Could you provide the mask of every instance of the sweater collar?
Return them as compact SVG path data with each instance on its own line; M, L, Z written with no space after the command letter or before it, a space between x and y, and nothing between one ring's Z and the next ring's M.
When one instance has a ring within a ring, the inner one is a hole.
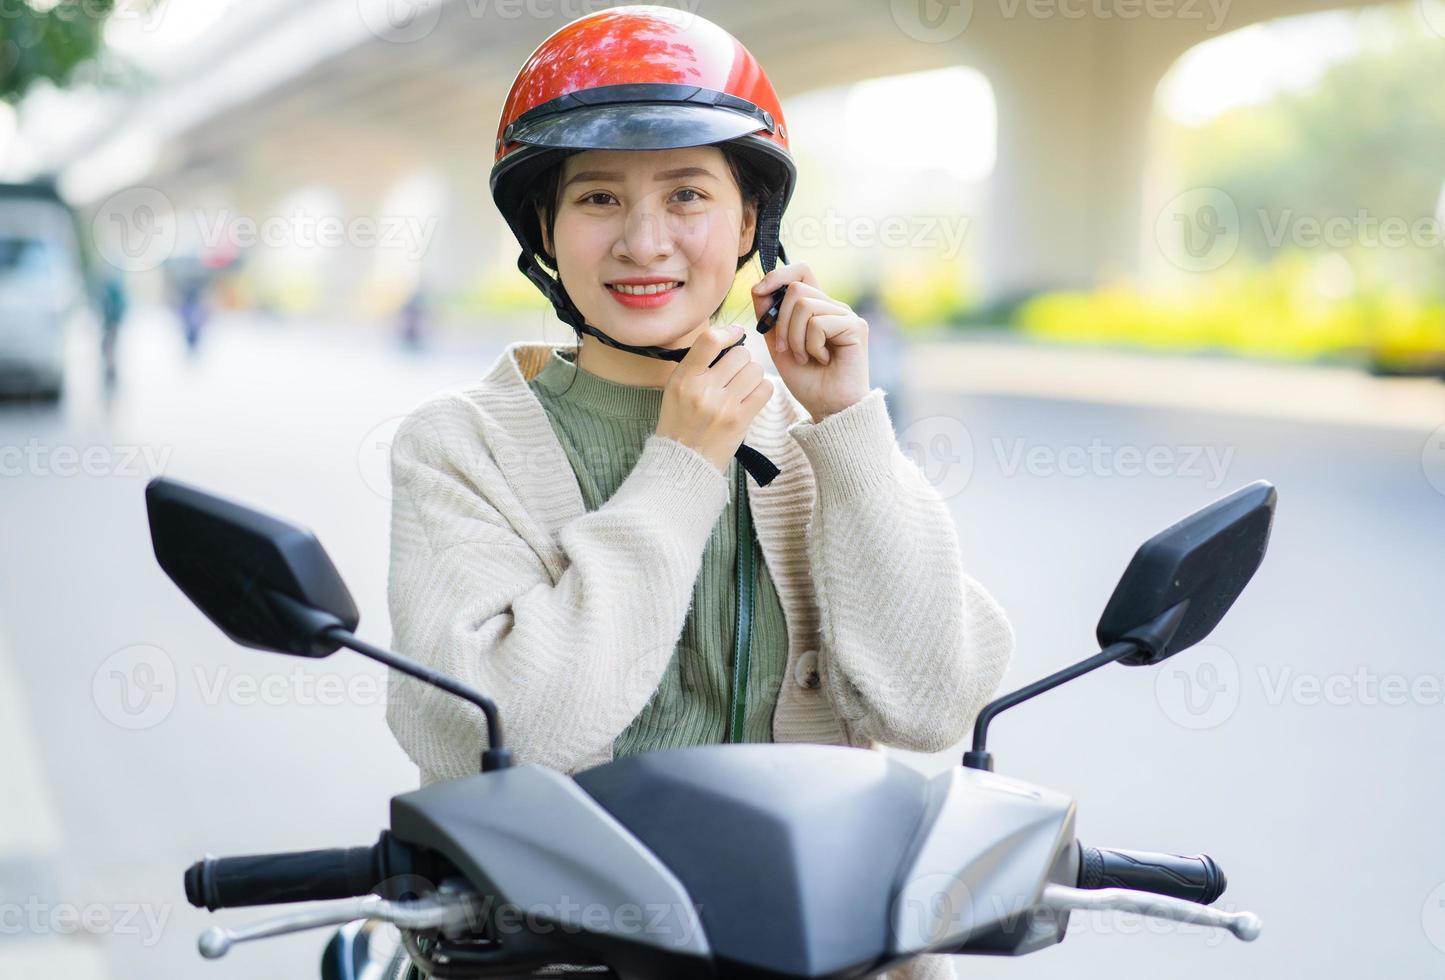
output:
M664 388L625 384L606 379L576 364L574 352L553 348L534 380L547 394L593 413L607 417L656 421L659 417Z

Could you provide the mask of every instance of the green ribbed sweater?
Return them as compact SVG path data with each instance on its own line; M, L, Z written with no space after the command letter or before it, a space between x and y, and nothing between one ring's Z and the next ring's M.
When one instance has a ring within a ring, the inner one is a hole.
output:
M645 708L613 742L614 757L665 748L721 743L726 735L735 625L736 494L737 460L731 460L727 472L730 497L707 542L682 633L662 681ZM632 470L657 423L664 388L619 384L577 367L568 353L556 351L529 385L541 403L574 471L588 512L605 503ZM755 539L747 543L754 548L755 605L745 702L744 741L773 742L772 720L787 661L786 621L776 592Z

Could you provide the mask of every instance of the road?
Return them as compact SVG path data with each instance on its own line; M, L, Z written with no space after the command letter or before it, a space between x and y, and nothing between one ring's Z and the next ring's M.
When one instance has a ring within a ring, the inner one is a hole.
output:
M1065 399L1048 390L977 393L945 386L908 392L897 430L955 511L967 567L1008 609L1020 643L1005 686L1017 686L1094 651L1092 631L1115 580L1142 539L1249 480L1270 479L1280 494L1270 553L1248 590L1207 643L1156 668L1107 668L1001 717L991 739L1000 772L1064 790L1078 799L1080 837L1101 845L1214 854L1231 877L1222 905L1260 913L1266 933L1252 945L1186 926L1160 926L1129 916L1075 916L1066 944L1022 960L959 961L975 977L1432 976L1445 966L1445 840L1436 827L1445 802L1445 651L1436 629L1445 577L1445 440L1422 425L1375 425L1202 408ZM1 409L0 733L9 749L0 841L0 976L253 978L314 976L323 933L242 946L221 962L199 964L193 941L205 925L253 920L245 911L207 915L184 904L179 873L197 856L369 843L385 821L388 796L415 785L415 772L384 725L382 672L356 656L297 661L235 647L193 610L156 566L148 541L142 487L159 471L220 491L314 528L353 589L365 638L386 643L387 439L398 420L426 394L476 377L494 361L500 340L407 353L372 334L243 320L222 322L190 360L165 322L142 320L123 340L121 385L109 403L79 384L58 410L9 405ZM943 756L914 760L931 769L951 763Z

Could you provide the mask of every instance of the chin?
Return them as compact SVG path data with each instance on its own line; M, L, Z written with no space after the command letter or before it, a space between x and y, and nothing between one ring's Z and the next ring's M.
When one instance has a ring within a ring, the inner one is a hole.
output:
M684 346L688 335L696 330L697 320L671 320L667 323L647 324L640 322L645 319L645 312L640 312L634 316L624 315L620 318L614 318L612 326L598 324L608 335L620 341L637 346L651 346L669 348Z

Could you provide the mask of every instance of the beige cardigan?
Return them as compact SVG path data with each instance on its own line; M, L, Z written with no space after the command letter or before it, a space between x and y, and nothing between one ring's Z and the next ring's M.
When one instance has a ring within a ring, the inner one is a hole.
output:
M602 506L588 513L568 460L528 382L542 367L554 345L524 342L511 344L479 382L430 397L405 419L393 442L391 553L388 590L394 649L476 687L494 699L516 764L541 764L569 774L610 761L613 740L647 704L675 652L707 541L730 496L726 476L691 447L653 433L628 477ZM817 424L774 374L774 391L745 438L782 470L766 488L746 480L756 537L785 611L789 666L774 713L774 741L897 747L931 753L958 746L967 736L978 710L994 693L1012 654L1014 636L1005 614L984 588L963 571L957 532L945 502L897 444L880 388ZM475 773L487 733L479 709L391 671L387 720L426 784ZM926 956L890 977L952 977L949 957Z

